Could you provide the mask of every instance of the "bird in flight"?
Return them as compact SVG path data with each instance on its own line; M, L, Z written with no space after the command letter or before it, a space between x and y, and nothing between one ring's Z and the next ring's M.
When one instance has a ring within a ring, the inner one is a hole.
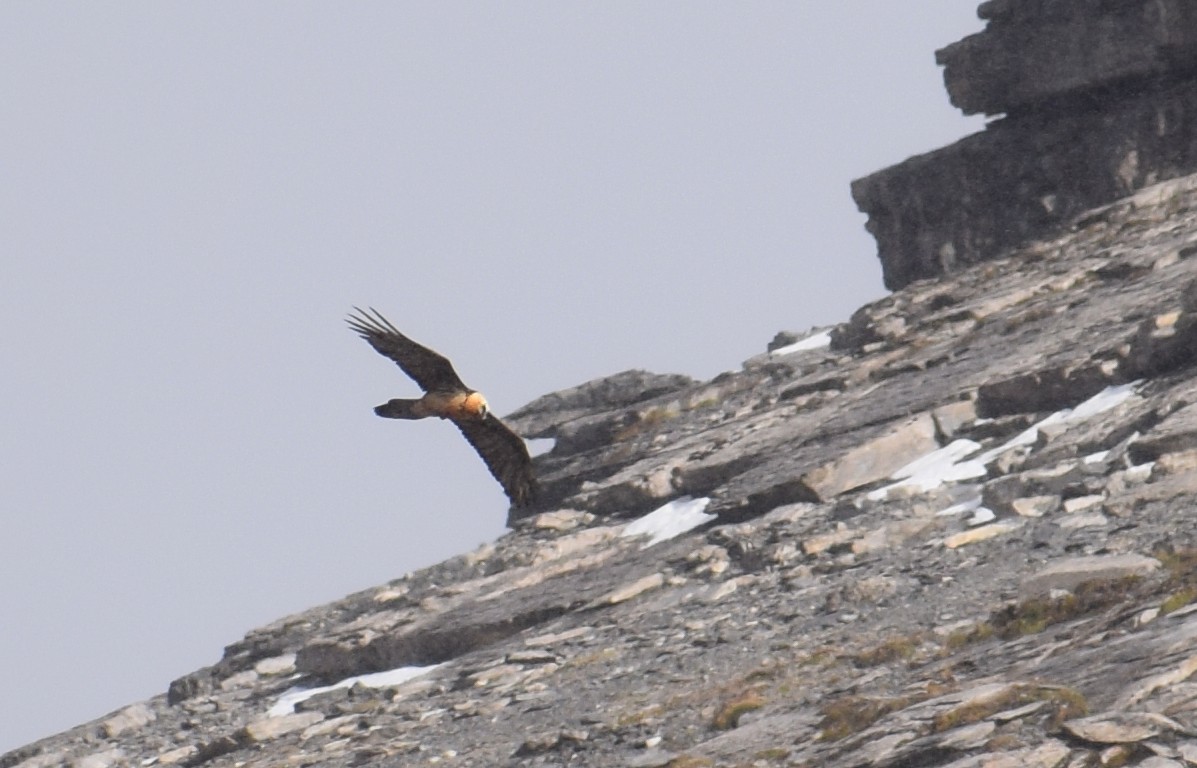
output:
M481 457L514 506L518 508L531 506L540 491L525 441L490 412L484 396L463 383L446 357L408 338L373 308L364 310L354 306L355 314L350 313L347 324L381 354L395 362L426 393L419 399L392 399L374 409L378 416L400 419L421 419L434 416L452 421Z

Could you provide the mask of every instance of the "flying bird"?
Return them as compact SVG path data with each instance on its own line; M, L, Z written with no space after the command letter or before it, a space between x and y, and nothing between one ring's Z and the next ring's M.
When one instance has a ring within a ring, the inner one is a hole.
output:
M482 458L516 508L531 506L540 492L525 441L488 410L487 401L480 393L466 386L455 371L449 359L405 336L376 310L355 308L356 315L350 313L347 324L381 354L395 362L426 393L419 399L392 399L374 409L378 416L399 419L421 419L434 416L452 421Z

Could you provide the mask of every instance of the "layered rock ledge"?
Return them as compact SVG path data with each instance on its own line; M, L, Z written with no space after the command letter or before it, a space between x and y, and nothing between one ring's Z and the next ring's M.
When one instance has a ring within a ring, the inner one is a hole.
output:
M1197 172L1197 7L1186 0L995 0L982 4L978 14L989 23L984 31L938 51L951 101L968 114L1003 115L982 132L854 182L851 190L858 207L869 216L867 227L877 240L886 287L894 289L994 257L1010 248L1067 228L1076 216L1158 182Z

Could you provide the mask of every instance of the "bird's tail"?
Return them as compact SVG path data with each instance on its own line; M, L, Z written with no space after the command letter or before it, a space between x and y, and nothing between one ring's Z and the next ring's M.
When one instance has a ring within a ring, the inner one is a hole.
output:
M420 419L428 415L417 407L421 400L415 399L393 399L373 409L378 416L397 419Z

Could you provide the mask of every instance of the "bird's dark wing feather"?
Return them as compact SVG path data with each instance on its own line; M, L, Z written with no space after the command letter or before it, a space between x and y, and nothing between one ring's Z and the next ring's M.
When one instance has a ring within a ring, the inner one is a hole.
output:
M496 416L488 415L480 420L455 421L462 433L483 459L492 474L501 485L514 506L527 507L535 501L540 490L525 442Z
M348 325L380 353L392 360L425 391L456 391L468 389L455 372L451 363L446 357L410 339L399 331L377 311L371 308L365 311L355 306L356 315L350 314L347 320Z

